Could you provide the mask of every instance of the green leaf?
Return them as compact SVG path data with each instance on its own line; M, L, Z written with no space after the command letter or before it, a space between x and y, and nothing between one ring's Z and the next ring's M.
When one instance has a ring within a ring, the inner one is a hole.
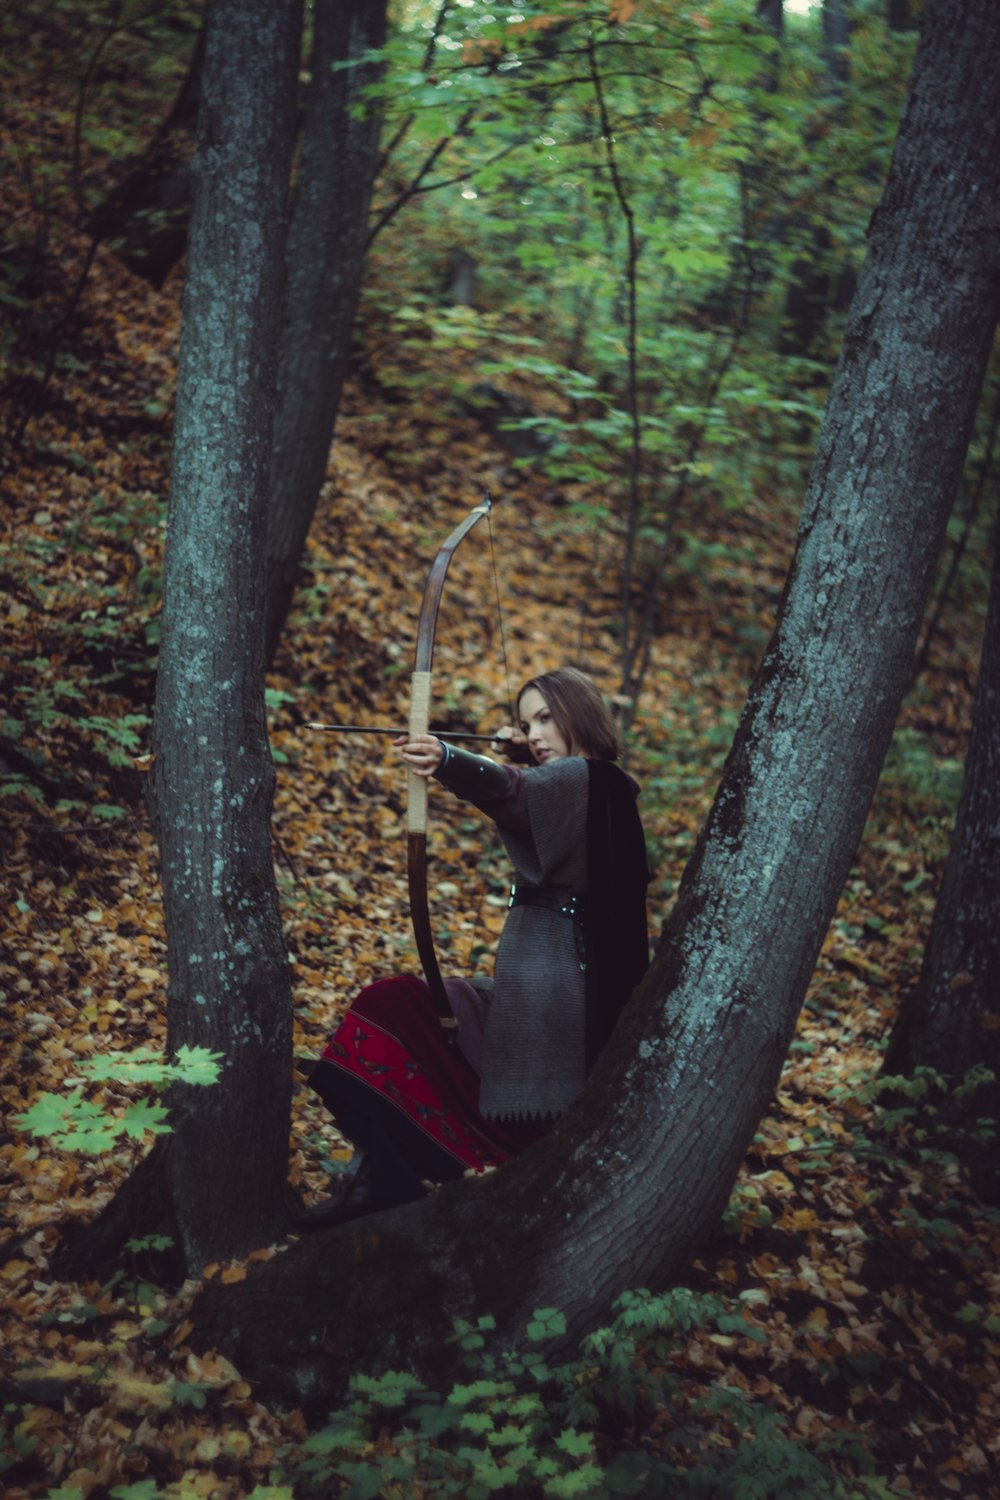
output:
M564 1335L566 1331L566 1323L565 1316L557 1309L547 1308L535 1310L532 1321L527 1325L527 1334L532 1341L537 1342Z
M592 1458L594 1454L594 1442L593 1435L589 1433L582 1433L571 1427L566 1431L557 1435L555 1439L555 1446L570 1456Z
M425 1390L421 1382L415 1377L405 1372L390 1371L381 1376L374 1377L363 1374L356 1375L351 1379L350 1386L351 1390L359 1395L367 1396L378 1405L386 1409L395 1409L404 1405L408 1397Z
M40 1136L51 1136L65 1129L67 1122L72 1116L74 1105L82 1099L82 1090L77 1090L69 1098L52 1093L39 1094L27 1111L13 1117L15 1128Z
M473 1382L455 1385L449 1394L448 1400L455 1405L465 1405L474 1401L487 1400L502 1395L512 1393L514 1388L511 1382L482 1379Z
M608 1493L603 1470L595 1464L589 1463L569 1472L552 1477L544 1485L544 1495L555 1500L593 1500Z
M158 1133L170 1133L171 1127L165 1123L168 1111L164 1106L144 1100L129 1106L121 1119L121 1129L129 1138L142 1140L147 1132Z
M175 1055L176 1078L183 1083L207 1085L216 1082L221 1071L221 1064L225 1054L202 1047L193 1047L181 1046Z

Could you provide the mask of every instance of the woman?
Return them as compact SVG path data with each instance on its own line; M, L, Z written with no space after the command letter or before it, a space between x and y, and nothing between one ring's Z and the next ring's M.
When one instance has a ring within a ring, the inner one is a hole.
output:
M376 982L360 993L310 1077L344 1135L365 1152L365 1165L342 1204L323 1204L304 1215L299 1228L319 1228L424 1195L428 1184L501 1164L542 1135L577 1095L647 962L645 891L648 877L643 836L636 805L638 787L615 763L621 750L616 729L593 681L568 667L531 679L518 694L518 730L496 737L510 758L529 762L524 769L465 752L428 735L396 740L403 761L416 775L434 778L495 821L515 870L509 913L498 948L493 979L444 981L458 1025L458 1047L445 1040L427 984L411 977Z

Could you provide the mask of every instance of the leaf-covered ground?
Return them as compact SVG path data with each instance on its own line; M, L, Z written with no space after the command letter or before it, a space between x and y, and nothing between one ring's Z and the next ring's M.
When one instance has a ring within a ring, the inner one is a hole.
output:
M44 391L30 373L29 344L78 274L81 252L71 244L54 263L15 346L1 415L9 438L35 401L2 480L3 676L2 1110L4 1352L1 1365L9 1496L95 1495L142 1480L172 1496L240 1497L274 1480L276 1455L305 1436L301 1415L268 1412L225 1359L195 1357L185 1344L193 1285L170 1293L144 1283L128 1263L108 1285L60 1283L51 1267L64 1225L96 1213L144 1149L135 1141L98 1156L63 1153L16 1130L14 1119L42 1091L72 1090L83 1061L101 1052L163 1043L166 974L156 849L143 807L169 448L169 403L178 328L179 279L155 296L99 251L78 308L58 334L59 362ZM722 1294L764 1337L696 1329L671 1361L688 1389L740 1388L847 1471L868 1466L894 1494L983 1500L999 1493L1000 1218L977 1202L958 1166L907 1115L886 1116L868 1094L900 994L915 979L941 865L974 674L976 614L955 609L947 619L931 671L911 697L860 855L826 943L778 1094L751 1150L725 1225L691 1270L692 1287ZM498 500L492 534L505 630L500 638L490 540L481 527L456 556L439 631L435 723L481 731L505 721L509 685L537 670L573 659L613 686L618 535L588 527L589 494L554 490L539 474L519 469L449 397L443 356L399 349L372 316L346 402L296 612L269 683L278 776L273 838L295 980L298 1052L314 1054L355 990L373 977L414 967L401 858L403 783L382 740L312 733L310 720L403 723L415 619L428 558L445 532L488 486ZM703 507L685 523L709 548L698 568L673 567L629 766L640 779L655 876L650 905L654 927L662 922L717 779L755 656L767 634L792 543L797 495L756 497L739 514ZM435 798L431 897L451 969L467 973L503 920L504 869L481 825L442 795ZM294 1102L291 1179L308 1200L348 1152L302 1085ZM91 1087L88 1095L122 1115L133 1093ZM670 1444L669 1414L660 1413L645 1440ZM234 1264L205 1271L227 1283L246 1274Z

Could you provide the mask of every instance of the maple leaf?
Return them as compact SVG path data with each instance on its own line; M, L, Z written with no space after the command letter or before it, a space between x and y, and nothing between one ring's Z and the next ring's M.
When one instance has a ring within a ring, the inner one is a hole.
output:
M168 1111L165 1106L142 1100L128 1107L120 1121L121 1130L130 1138L141 1140L148 1131L157 1134L170 1132L171 1127L165 1123Z
M180 1070L178 1074L179 1081L195 1084L211 1084L217 1080L224 1054L202 1047L181 1046L175 1055L175 1067Z
M83 1099L82 1090L76 1089L67 1097L48 1092L39 1095L30 1108L13 1120L17 1128L47 1139L58 1149L96 1155L112 1149L121 1131L117 1121L107 1115L100 1106Z

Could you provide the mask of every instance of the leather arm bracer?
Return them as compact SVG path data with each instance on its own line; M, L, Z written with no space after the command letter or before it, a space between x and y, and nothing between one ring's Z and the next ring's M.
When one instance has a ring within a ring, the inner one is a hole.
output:
M487 758L442 742L444 754L433 776L460 798L479 804L492 802L507 792L510 782L506 769L501 765Z

